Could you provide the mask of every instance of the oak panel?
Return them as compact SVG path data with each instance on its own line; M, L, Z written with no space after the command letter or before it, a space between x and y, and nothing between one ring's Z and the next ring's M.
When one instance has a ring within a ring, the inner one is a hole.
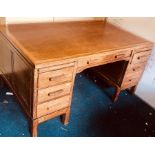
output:
M47 72L41 73L39 75L38 84L38 88L42 88L51 86L59 84L63 82L67 82L72 81L73 72L74 70L74 66L69 66L71 67L59 68L55 70L52 70Z
M37 106L37 117L40 117L51 113L62 109L68 107L70 104L70 96L65 96L54 100L52 100L48 102L43 103Z
M38 90L38 103L40 103L45 101L50 100L54 98L56 98L69 94L71 90L72 83L65 83L63 84L57 85L43 89Z

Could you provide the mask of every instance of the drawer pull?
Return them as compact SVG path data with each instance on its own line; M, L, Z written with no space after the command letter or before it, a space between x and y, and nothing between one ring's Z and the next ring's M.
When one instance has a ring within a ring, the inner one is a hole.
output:
M148 58L148 56L144 55L140 55L142 56L138 56L137 59L140 60L142 58Z
M129 79L130 82L133 80Z
M49 77L49 81L52 81L56 79L61 78L65 76L63 73L62 75L51 77Z
M63 91L63 89L60 89L60 90L48 93L48 96L51 96L55 94L62 93Z
M124 54L118 54L120 55L115 55L115 59L124 57Z
M87 61L87 64L89 64L89 61Z
M136 71L135 67L134 69L133 67L133 71Z

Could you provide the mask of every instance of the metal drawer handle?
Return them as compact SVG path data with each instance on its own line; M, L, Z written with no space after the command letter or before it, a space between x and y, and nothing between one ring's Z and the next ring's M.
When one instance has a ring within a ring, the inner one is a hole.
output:
M61 93L65 90L61 89L53 92L48 93L48 96L51 96L56 94Z
M52 77L49 77L49 81L52 81L56 79L61 78L65 76L64 74L56 76Z

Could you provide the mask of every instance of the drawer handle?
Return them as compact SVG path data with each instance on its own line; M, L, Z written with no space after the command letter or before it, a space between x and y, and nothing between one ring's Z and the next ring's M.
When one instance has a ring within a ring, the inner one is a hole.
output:
M130 82L133 80L129 79Z
M91 62L87 61L87 65L88 64Z
M116 60L118 58L120 58L124 56L124 54L119 54L121 55L115 55Z
M51 77L49 77L49 81L52 81L56 79L61 78L65 76L63 73L62 75Z
M133 71L136 71L135 67L134 69L133 67Z
M48 96L51 96L56 94L64 92L63 91L63 89L60 89L60 90L48 93Z
M148 56L146 55L140 55L142 56L138 56L137 59L140 60L142 58L148 58L149 54Z

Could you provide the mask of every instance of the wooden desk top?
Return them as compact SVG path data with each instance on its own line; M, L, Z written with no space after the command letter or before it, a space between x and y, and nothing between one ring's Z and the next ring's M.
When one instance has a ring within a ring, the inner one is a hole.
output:
M84 22L75 22L45 23L25 24L7 25L6 27L2 27L1 30L6 37L13 42L15 46L22 50L22 54L28 58L32 63L37 64L50 61L61 60L68 58L75 58L81 56L92 54L105 51L120 49L128 47L142 44L149 43L149 42L145 40L130 33L120 29L108 23L105 24L103 21L88 21Z

